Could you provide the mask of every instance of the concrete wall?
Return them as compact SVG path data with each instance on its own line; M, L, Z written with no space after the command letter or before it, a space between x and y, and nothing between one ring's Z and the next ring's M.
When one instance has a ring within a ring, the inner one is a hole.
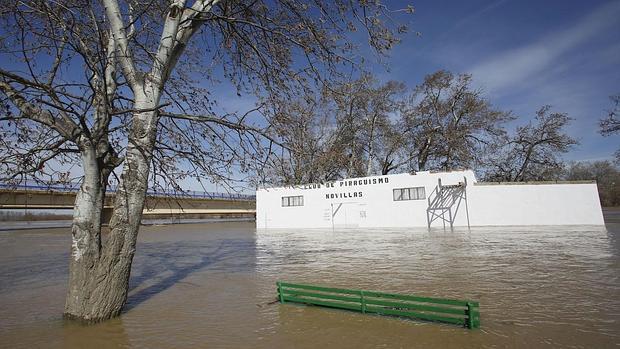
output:
M537 225L604 224L595 183L578 184L477 185L474 173L468 170L439 173L421 172L417 174L402 174L349 179L329 183L291 187L261 189L257 190L257 209L256 220L258 229L284 228L426 227L428 199L441 178L442 185L452 185L467 181L467 207L463 201L457 212L453 210L455 226L467 226L467 208L471 225ZM393 201L393 188L425 187L426 197L422 200ZM282 196L303 196L304 206L282 207ZM443 226L442 220L436 220L432 226Z

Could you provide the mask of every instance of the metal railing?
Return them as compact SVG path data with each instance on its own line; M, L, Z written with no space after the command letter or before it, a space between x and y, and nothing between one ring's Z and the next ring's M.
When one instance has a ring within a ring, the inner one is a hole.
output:
M250 201L257 199L255 195L220 192L184 191L163 190L147 190L147 196L156 197L192 198L219 199L245 200ZM0 189L15 190L56 192L71 193L79 191L80 184L79 183L68 185L34 185L30 184L26 185L16 185L0 183ZM107 189L106 193L112 194L116 192L116 187L114 186Z
M281 303L290 302L307 304L370 313L410 318L461 325L471 329L480 328L480 320L479 303L474 301L434 298L369 291L326 287L289 283L277 281L278 298Z
M450 228L453 229L455 220L461 204L464 200L465 204L467 221L468 228L470 226L469 211L467 201L467 194L466 190L467 184L467 178L464 176L464 181L457 184L447 185L442 185L441 179L438 179L438 184L428 197L428 206L426 210L427 216L427 223L429 231L433 222L439 218L443 222L444 230L446 226L446 222L450 224ZM447 212L449 217L444 216Z

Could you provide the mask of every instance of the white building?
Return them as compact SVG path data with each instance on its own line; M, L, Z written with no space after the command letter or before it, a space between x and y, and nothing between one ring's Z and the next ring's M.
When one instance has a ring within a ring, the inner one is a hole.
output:
M478 183L472 170L445 172L424 172L346 179L327 183L275 188L259 189L256 194L256 221L258 229L287 228L427 227L462 226L539 225L604 225L596 182L482 183Z

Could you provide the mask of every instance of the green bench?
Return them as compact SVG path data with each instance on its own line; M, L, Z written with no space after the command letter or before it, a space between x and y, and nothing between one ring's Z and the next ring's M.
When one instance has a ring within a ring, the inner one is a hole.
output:
M277 286L278 298L281 303L289 302L307 304L354 311L365 313L371 313L455 324L464 326L470 329L479 328L480 322L479 303L472 301L434 298L359 290L325 287L291 283L278 281Z

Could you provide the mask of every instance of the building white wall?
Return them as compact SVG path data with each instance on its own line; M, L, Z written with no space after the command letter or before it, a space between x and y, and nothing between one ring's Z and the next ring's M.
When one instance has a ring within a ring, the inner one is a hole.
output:
M501 185L492 184L484 185L476 185L468 188L468 200L471 224L477 226L500 225L600 225L604 224L602 212L596 183L561 183L559 184L523 184L513 185L509 184Z
M427 215L428 199L441 178L443 186L467 181L467 205L471 226L496 225L557 225L580 224L604 224L597 191L596 184L551 184L493 185L477 184L474 173L469 170L438 173L421 172L417 174L402 174L349 179L318 185L262 189L257 190L257 229L289 228L406 227L427 227ZM422 200L393 201L393 188L425 187L426 198ZM304 206L282 207L282 196L304 195ZM466 203L462 202L455 217L455 226L467 226ZM443 226L442 220L436 220L432 226Z

